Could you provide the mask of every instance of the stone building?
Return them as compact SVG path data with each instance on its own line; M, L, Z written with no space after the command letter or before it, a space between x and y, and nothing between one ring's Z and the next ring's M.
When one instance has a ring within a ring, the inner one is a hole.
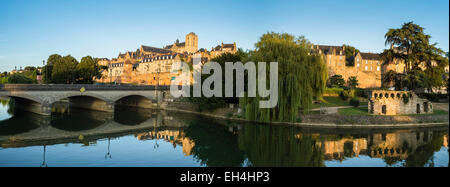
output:
M394 91L378 90L374 90L369 94L368 113L375 115L391 115L412 114L433 113L433 108L432 104L428 100L420 98L412 92L408 91Z
M224 44L222 41L221 45L217 45L217 46L211 49L209 58L213 58L225 53L229 53L234 54L237 52L236 44L235 42L232 44Z
M133 84L158 85L170 85L171 81L175 79L181 72L169 72L174 62L179 62L183 61L188 63L192 63L194 55L200 55L202 64L219 55L226 53L236 53L237 51L236 43L230 44L222 44L217 46L210 51L208 51L204 48L198 49L198 36L192 32L186 35L186 42L181 42L177 41L173 44L160 48L142 45L137 50L132 52L128 51L124 53L119 53L118 57L110 60L106 58L99 59L99 64L108 67L108 69L102 71L102 78L95 81L105 83L109 82Z
M186 53L190 54L194 53L198 51L198 37L194 32L190 32L192 33L187 34L185 40L185 42L180 43L178 39L177 39L175 43L164 47L164 49L169 50L173 52L180 53Z
M381 77L383 72L382 69L383 64L380 59L379 54L373 53L362 53L362 52L355 54L349 59L346 58L345 51L345 46L336 46L314 45L311 50L315 53L321 54L324 56L325 62L328 68L328 73L330 77L334 75L342 75L342 76L346 82L350 76L354 76L357 78L360 88L377 88L381 87L382 82ZM352 66L346 66L347 60L352 60L355 64Z

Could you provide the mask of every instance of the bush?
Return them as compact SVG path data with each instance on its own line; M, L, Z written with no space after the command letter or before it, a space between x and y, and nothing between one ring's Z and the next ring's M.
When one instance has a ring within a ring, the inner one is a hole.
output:
M11 75L8 79L8 83L13 84L33 84L34 82L34 80L30 78L23 75L15 74L13 75Z
M360 101L356 98L352 98L349 103L351 107L352 106L355 107L359 107L360 105Z
M403 103L406 104L409 102L409 97L405 95L403 97Z
M364 98L368 98L368 95L366 90L360 88L356 88L358 89L355 89L355 96L358 97Z
M347 98L354 97L355 97L355 91L353 90L345 90L341 92L340 91L339 97L343 100L345 101L349 99Z
M328 96L339 96L342 91L343 93L344 89L342 88L338 88L332 87L334 88L326 88L323 95Z
M417 95L420 96L418 97L424 98L430 101L437 102L440 100L444 100L448 99L448 94L432 93L422 93Z

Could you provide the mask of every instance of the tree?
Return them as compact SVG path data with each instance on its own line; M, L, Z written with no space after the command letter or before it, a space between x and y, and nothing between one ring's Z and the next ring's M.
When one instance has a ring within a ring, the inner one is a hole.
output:
M52 82L62 84L68 84L75 83L77 75L77 69L78 61L73 57L69 55L67 55L58 60L53 64L52 75Z
M34 80L26 76L18 74L15 74L11 75L8 79L8 83L13 84L33 84L34 82Z
M354 56L361 51L359 51L359 50L352 46L348 45L344 45L345 49L344 51L346 58L346 66L354 66L355 64L354 59L355 61Z
M401 60L405 64L407 73L422 66L428 68L433 66L433 62L442 67L448 64L448 59L444 58L445 52L435 46L438 44L430 44L428 40L432 37L423 32L424 28L412 22L404 23L401 28L397 29L390 29L385 35L385 44L391 46L391 48L384 51L380 56L387 62L392 62L395 60Z
M62 59L62 56L58 54L53 54L49 56L47 60L47 64L43 67L42 71L43 77L44 82L47 83L52 83L52 72L54 64Z
M101 79L101 67L97 64L98 61L90 56L87 56L82 58L80 62L77 66L77 81L75 82L82 84L90 84L94 83L93 78Z
M329 82L328 85L329 87L344 88L345 86L345 81L342 76L343 75L333 75L333 76L329 78Z
M267 122L272 121L296 121L299 107L306 111L311 107L313 98L321 96L326 86L327 74L327 69L322 57L320 55L310 54L311 43L303 37L297 37L284 33L265 33L256 44L256 50L251 52L249 58L251 62L278 62L278 101L276 107L272 108L259 108L259 101L264 100L268 100L268 98L262 98L258 96L253 98L247 97L240 98L240 103L245 113L245 117L250 120ZM269 83L270 69L269 63L267 63L267 71L266 76L267 83Z
M347 83L348 87L352 89L358 88L357 87L359 84L356 76L352 76L348 78Z
M394 70L389 70L389 71L384 74L383 73L382 80L382 85L385 87L389 87L395 85L397 78L397 72L393 71Z
M222 97L214 97L214 96L209 98L205 97L191 97L187 99L191 102L197 104L198 110L212 110L217 108L222 107L226 104L238 104L240 99L236 96L232 97L225 97L225 62L241 62L245 58L247 58L247 54L240 49L234 54L228 53L224 53L210 60L212 62L217 62L221 66L222 74ZM202 84L207 78L212 75L202 75ZM233 74L234 79L232 80L236 81L236 73ZM233 82L233 90L235 90L235 82ZM243 87L246 88L246 86Z

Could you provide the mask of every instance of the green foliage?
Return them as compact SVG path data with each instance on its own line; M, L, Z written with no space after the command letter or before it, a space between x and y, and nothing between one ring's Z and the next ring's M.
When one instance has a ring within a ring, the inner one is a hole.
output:
M190 97L186 99L190 102L196 104L198 111L207 110L212 110L226 106L226 104L239 104L239 99L237 96L233 97L225 97L225 62L241 62L243 58L247 58L247 54L240 49L236 54L226 53L220 55L210 60L211 61L220 64L222 71L222 97L214 97L214 96L209 98L205 97ZM212 75L202 75L202 84L207 78ZM236 73L233 73L234 81L236 81ZM233 90L235 90L235 82L232 84L234 85Z
M52 82L60 84L72 84L76 82L77 74L77 69L78 61L73 57L69 55L63 57L54 63L54 65L52 71Z
M409 102L409 96L404 95L402 98L403 99L403 103L406 104Z
M340 99L345 100L345 101L348 100L349 96L349 93L346 91L344 91L339 94Z
M342 88L338 88L332 87L334 88L329 88L327 87L324 92L324 95L333 96L337 96L343 91L345 90Z
M445 80L441 77L445 74L444 69L449 63L448 58L445 57L445 52L442 50L436 47L436 44L429 44L431 36L423 32L424 28L411 22L403 24L402 28L394 29L390 29L385 36L387 45L392 45L392 48L384 51L381 55L382 59L386 62L394 62L394 60L399 60L406 65L406 75L402 75L389 72L384 75L383 82L386 83L394 83L395 87L399 90L406 86L409 90L426 89L432 92L431 88L444 86ZM425 71L421 70L423 66L427 69Z
M417 95L420 96L418 97L424 98L430 101L435 102L439 102L440 100L444 100L448 99L449 95L448 94L432 93L421 93Z
M8 82L8 77L0 77L0 84L7 84Z
M345 86L345 81L342 76L343 75L333 75L333 76L329 78L328 83L328 87L344 88Z
M347 83L348 87L352 89L358 88L357 87L359 84L356 76L352 76L348 78Z
M94 59L90 56L86 56L81 59L81 61L77 66L78 76L77 83L84 84L91 84L94 82L93 80L94 76L96 78L101 78L101 72L100 74L101 68L98 64L96 59Z
M268 100L268 98L262 98L258 97L254 98L245 97L240 100L241 106L245 112L246 119L251 120L267 122L272 121L289 121L294 122L297 118L298 109L302 108L307 112L311 107L313 98L321 96L325 89L327 74L327 69L322 57L318 55L309 55L311 43L303 37L297 37L284 33L265 33L256 44L256 50L250 53L249 59L254 62L278 62L278 103L276 107L268 109L263 109L259 108L259 100ZM267 63L267 79L269 79L270 73L269 63Z
M349 101L349 105L355 107L359 107L360 106L360 102L357 98L353 98Z
M101 78L101 70L106 68L98 65L98 59L90 56L83 57L80 63L73 57L69 55L63 57L57 54L54 54L48 57L47 63L42 70L43 79L45 83L70 84L76 83L81 84L94 84L94 78Z
M18 74L14 74L9 77L7 82L11 84L32 84L36 82L32 79L24 75Z
M348 45L344 45L345 48L344 53L345 51L346 61L346 66L354 66L355 64L355 60L354 56L361 51L359 51L359 50L352 46Z
M368 94L366 90L359 88L354 89L355 93L354 92L354 96L364 98L368 98Z

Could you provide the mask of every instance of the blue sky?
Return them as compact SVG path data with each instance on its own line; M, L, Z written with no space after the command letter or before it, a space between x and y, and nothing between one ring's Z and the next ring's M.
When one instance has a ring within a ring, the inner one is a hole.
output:
M260 36L268 31L285 32L296 35L303 35L315 44L334 45L350 44L365 52L381 52L384 48L384 35L389 28L399 28L404 22L413 21L427 29L424 31L432 36L432 42L439 42L438 47L449 51L449 0L443 0L339 0L304 1L298 0L261 1L239 0L192 0L188 1L170 0L161 1L147 0L25 0L0 0L0 71L9 71L16 67L31 65L38 66L52 54L71 55L78 59L87 55L110 58L117 57L119 52L134 51L142 44L158 47L173 43L177 38L184 42L184 36L190 32L195 32L199 37L199 47L210 49L221 42L228 43L236 42L238 46L244 49L252 49Z

